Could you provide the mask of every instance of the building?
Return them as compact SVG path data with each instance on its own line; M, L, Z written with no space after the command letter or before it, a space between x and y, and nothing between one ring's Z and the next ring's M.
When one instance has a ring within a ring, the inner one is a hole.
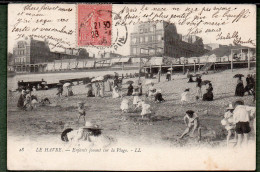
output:
M130 54L133 56L167 56L177 58L183 57L187 57L200 56L208 51L204 49L203 41L200 37L193 35L182 36L181 34L178 34L175 24L170 23L166 22L160 23L144 23L137 25L135 29L136 31L132 33L130 37L131 41L130 46Z
M27 37L23 40L17 41L13 49L13 64L12 62L13 67L16 72L43 72L49 62L54 62L54 60L69 59L84 59L89 58L89 53L84 49L77 49L69 48L64 50L64 52L51 52L49 46L48 41L45 39L44 41L36 40L31 37L29 38Z
M210 44L205 44L206 46L211 48L211 50L213 50L219 48L220 48L221 45L216 43L208 43Z

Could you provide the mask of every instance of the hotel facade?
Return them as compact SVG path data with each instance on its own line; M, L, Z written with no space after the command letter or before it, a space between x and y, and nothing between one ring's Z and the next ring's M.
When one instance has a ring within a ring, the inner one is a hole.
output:
M181 34L178 34L175 24L170 23L166 22L160 23L145 23L135 26L135 30L130 36L131 41L130 46L130 56L166 56L175 58L200 56L209 50L204 49L203 41L200 37L193 35L182 36Z

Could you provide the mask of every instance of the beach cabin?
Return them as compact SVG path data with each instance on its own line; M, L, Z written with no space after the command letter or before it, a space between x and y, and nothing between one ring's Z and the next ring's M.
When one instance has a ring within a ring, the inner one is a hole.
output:
M163 57L151 57L149 61L146 63L149 65L163 65Z
M199 62L198 57L191 57L187 59L189 64L198 63Z
M208 61L206 62L219 62L219 58L214 54L213 54L208 57Z
M198 57L199 61L199 63L207 63L208 59L208 56L200 56L202 57Z
M222 56L224 57L220 57L220 62L228 62L230 58L229 56Z

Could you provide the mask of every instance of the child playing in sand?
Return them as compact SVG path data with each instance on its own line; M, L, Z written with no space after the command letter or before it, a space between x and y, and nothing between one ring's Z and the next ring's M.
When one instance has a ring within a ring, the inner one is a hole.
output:
M185 89L183 93L181 95L181 102L182 106L185 102L189 102L189 88L187 89Z
M178 138L181 139L192 130L191 135L192 137L196 129L198 131L199 139L200 141L201 137L201 128L199 124L199 120L198 116L194 111L190 110L188 110L187 112L186 110L186 115L184 117L184 122L187 127L184 131L182 135Z
M224 119L221 120L221 124L225 126L225 128L228 132L227 139L227 146L229 145L229 141L233 131L235 134L235 143L237 139L237 135L235 131L234 132L235 126L235 124L233 118L233 111L234 109L232 105L233 104L229 104L229 108L228 106L227 110L224 115Z
M81 117L83 117L84 118L84 122L85 122L85 115L86 115L84 107L84 103L82 102L78 102L78 110L77 108L79 116L78 117L78 123Z
M136 108L135 109L139 107L142 107L141 115L143 119L145 116L149 118L150 117L152 112L151 111L150 107L152 107L150 105L145 103L146 102L142 100L141 102L140 100Z
M122 112L126 112L124 113L128 112L129 108L129 100L127 98L123 98L123 100L122 100L120 108L121 108Z

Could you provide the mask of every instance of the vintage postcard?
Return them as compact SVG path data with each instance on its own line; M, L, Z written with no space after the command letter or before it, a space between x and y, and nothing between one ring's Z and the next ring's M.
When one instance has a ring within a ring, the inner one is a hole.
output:
M111 4L64 3L60 4L14 4L8 4L8 46L7 147L7 165L9 170L180 170L255 170L256 164L256 6L249 4Z

